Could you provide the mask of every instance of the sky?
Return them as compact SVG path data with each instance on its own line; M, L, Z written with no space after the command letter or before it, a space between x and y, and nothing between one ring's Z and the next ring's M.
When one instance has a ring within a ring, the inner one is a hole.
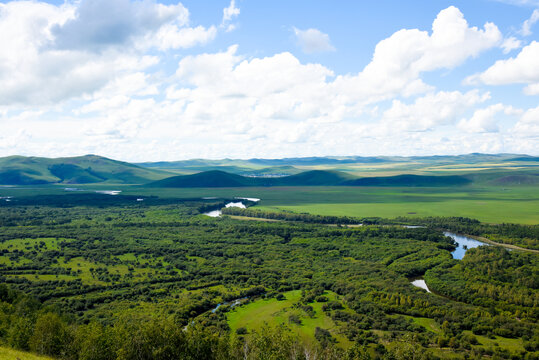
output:
M384 0L377 1L259 0L143 0L0 1L0 156L19 155L53 157L95 154L126 161L167 161L197 158L273 158L315 156L440 155L473 153L513 153L539 155L539 0L468 0L464 1Z

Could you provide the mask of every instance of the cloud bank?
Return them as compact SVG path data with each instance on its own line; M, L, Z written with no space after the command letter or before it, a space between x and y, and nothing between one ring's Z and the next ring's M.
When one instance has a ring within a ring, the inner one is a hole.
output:
M438 154L483 151L537 152L539 108L523 109L494 100L486 87L520 83L528 95L539 95L538 41L533 41L522 47L522 40L504 36L494 23L488 22L480 26L470 25L458 8L452 6L439 11L429 30L401 29L376 43L369 61L355 72L340 74L327 65L304 62L291 49L262 56L242 52L241 44L232 43L217 51L208 51L207 46L234 27L240 12L234 0L223 10L219 8L217 24L204 26L192 23L189 10L180 3L165 5L152 1L108 0L83 1L56 6L38 1L19 1L0 4L0 67L0 155L23 154L54 156L93 153L134 161L195 158L312 156L317 155ZM509 52L521 48L517 55L497 61L465 81L473 88L441 89L431 81L433 75L450 72L490 51ZM304 53L335 51L327 34L313 28L293 31Z

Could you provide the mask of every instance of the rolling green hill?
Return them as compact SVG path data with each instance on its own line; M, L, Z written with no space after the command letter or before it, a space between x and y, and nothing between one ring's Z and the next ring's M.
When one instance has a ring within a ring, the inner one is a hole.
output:
M172 187L170 188L178 187L182 188L197 187L236 187L255 186L259 184L258 178L250 178L217 170L211 170L191 175L182 175L170 177L165 179L149 183L147 186L152 187Z
M276 178L258 177L247 177L220 171L213 170L191 175L180 175L149 183L147 186L152 187L185 188L214 187L239 187L262 186L430 186L434 187L439 186L452 186L469 184L472 181L462 176L436 176L402 175L387 177L356 178L346 173L335 171L316 170L306 171L296 175L285 176Z
M296 175L289 176L271 179L272 185L275 186L326 186L341 185L345 182L355 178L355 177L342 172L336 171L313 170L311 171L306 171Z
M112 183L145 183L149 181L162 179L171 175L170 173L160 170L144 168L132 164L94 155L64 158L50 158L15 156L0 158L0 184L9 185L30 185L60 183L67 184L81 184L107 182Z
M198 187L238 187L261 186L326 186L339 185L345 181L350 180L351 176L337 171L328 171L318 170L308 171L295 175L279 177L248 177L216 170L212 170L190 175L184 175L176 176L150 183L146 186L153 187L175 187L179 188Z
M356 179L348 181L341 185L358 186L386 186L399 187L403 186L426 187L451 186L460 185L465 185L470 183L472 181L462 176L453 175L447 176L427 176L403 174L401 175L386 177L373 177Z
M183 175L200 172L215 170L246 176L273 176L294 175L302 171L291 165L275 165L267 166L262 164L258 164L250 160L236 160L228 159L216 160L194 159L190 160L163 162L154 162L136 163L136 165L147 168L156 169L160 169L168 171L172 171Z

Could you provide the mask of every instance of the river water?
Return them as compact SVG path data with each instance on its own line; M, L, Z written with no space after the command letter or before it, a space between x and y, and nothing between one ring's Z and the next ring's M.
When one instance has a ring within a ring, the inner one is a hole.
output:
M230 202L225 205L226 208L232 207L236 207L245 209L247 207L241 202ZM204 213L204 215L206 215L212 217L219 217L222 215L222 211L219 209L220 210L215 210ZM243 198L237 198L240 199L245 199Z
M416 279L412 281L411 280L411 284L415 286L423 289L430 293L431 292L428 287L424 279L420 278L421 279Z
M456 241L458 245L456 249L452 253L453 258L460 260L463 258L467 250L467 249L474 248L480 246L489 245L485 243L471 238L463 235L459 235L454 233L448 232L444 232L444 235L452 238Z
M467 250L471 248L474 248L479 246L488 245L488 244L471 238L463 235L459 235L451 232L444 232L444 235L453 238L458 245L456 249L451 253L454 259L461 260L464 256ZM431 292L423 278L416 278L411 280L411 284L415 286L423 289L430 293Z

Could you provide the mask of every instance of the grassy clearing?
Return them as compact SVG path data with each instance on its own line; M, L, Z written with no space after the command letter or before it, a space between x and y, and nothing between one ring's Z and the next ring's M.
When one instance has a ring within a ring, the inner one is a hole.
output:
M441 334L441 330L438 324L434 319L418 317L415 317L403 315L406 318L411 319L417 324L424 327L428 331L432 332L436 334Z
M481 346L487 348L500 346L498 347L506 349L512 352L517 352L524 351L523 343L523 339L515 339L505 338L497 336L493 339L483 336L478 335L474 335L477 339ZM474 334L470 331L465 331L462 333L469 334Z
M6 347L0 346L0 359L3 360L54 360L49 357L41 356L26 352L16 350Z
M243 327L249 330L254 330L259 329L266 323L271 325L280 324L284 324L288 326L304 340L308 342L315 341L314 335L316 326L330 331L332 335L342 347L349 348L352 344L347 338L337 332L337 326L333 320L322 311L322 303L315 302L309 305L313 307L315 315L311 319L303 310L292 307L301 299L301 291L297 290L284 293L286 300L266 299L261 299L236 308L228 313L228 322L232 332ZM301 319L301 324L297 324L289 321L290 315L295 315ZM334 293L329 291L324 294L330 300L336 300L338 296Z
M506 349L512 352L517 352L524 351L523 343L523 339L517 339L505 338L497 336L493 339L483 336L474 334L468 330L462 332L467 335L472 335L476 337L480 345L476 345L479 347L489 348L498 346L501 348ZM404 317L412 319L415 323L420 325L424 327L428 330L438 335L442 334L442 331L439 325L434 319L408 316Z

